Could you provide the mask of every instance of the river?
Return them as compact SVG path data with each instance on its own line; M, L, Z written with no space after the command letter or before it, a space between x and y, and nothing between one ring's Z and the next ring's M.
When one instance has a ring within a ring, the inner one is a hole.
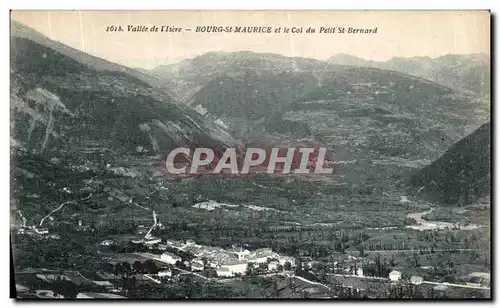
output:
M461 230L473 230L478 228L485 227L484 226L473 224L465 224L445 222L437 221L432 221L426 220L422 217L432 212L435 208L429 208L431 209L423 212L411 213L407 215L407 217L416 220L417 224L413 225L405 226L408 228L418 230L436 230L451 229L455 229L459 228Z

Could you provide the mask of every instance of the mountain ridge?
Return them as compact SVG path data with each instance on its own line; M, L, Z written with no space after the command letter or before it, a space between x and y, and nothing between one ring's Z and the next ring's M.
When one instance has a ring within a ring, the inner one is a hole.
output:
M427 56L403 57L394 57L386 61L379 61L367 60L354 56L346 54L337 54L329 58L327 62L343 65L349 65L369 67L374 67L396 71L425 78L447 86L451 88L471 91L477 94L484 95L489 95L490 87L490 55L483 53L473 53L471 54L448 54L432 58Z
M79 62L88 66L96 70L104 70L122 72L149 84L161 90L166 94L170 96L170 100L174 100L172 95L159 79L143 71L138 70L92 55L71 47L61 42L53 40L42 34L34 29L27 26L20 22L11 19L10 28L10 33L11 39L16 37L29 39L37 43L51 48L62 54L74 59Z

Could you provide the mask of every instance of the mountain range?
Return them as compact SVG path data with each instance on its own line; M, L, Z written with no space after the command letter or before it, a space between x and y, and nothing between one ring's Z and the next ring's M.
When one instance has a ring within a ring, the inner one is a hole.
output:
M244 131L257 137L264 131L271 133L291 133L298 137L311 135L310 126L319 124L316 118L299 121L288 115L301 116L305 114L293 114L307 109L322 110L327 109L340 117L335 124L346 126L356 124L352 122L363 118L367 121L362 130L352 128L350 133L367 149L372 146L381 150L383 154L396 155L404 153L434 159L455 142L489 120L489 101L470 91L463 91L420 77L395 71L363 66L342 65L313 59L243 51L239 52L212 52L172 65L161 66L152 70L152 74L162 79L173 88L180 89L177 93L185 104L223 121L238 132ZM387 129L395 131L386 134ZM404 136L398 137L404 131Z
M386 164L418 168L439 157L452 145L489 120L489 102L473 91L464 91L423 78L395 71L371 67L346 65L305 58L249 52L210 52L177 64L158 67L151 71L131 69L87 54L50 39L15 21L11 26L11 145L15 193L21 199L44 190L58 190L55 195L46 196L45 203L52 204L61 198L61 192L67 185L66 179L57 179L53 174L65 174L64 178L82 180L99 174L106 179L116 176L134 177L132 170L150 170L171 149L179 146L221 149L244 142L245 137L264 138L268 135L290 141L300 138L320 140L336 152L336 160L361 162L345 172L349 185L357 185L361 176L384 176L388 183L391 179L372 166ZM122 201L127 199L119 182L112 182ZM136 180L131 187L144 184ZM404 169L389 169L395 174ZM142 159L138 168L137 157Z
M481 53L464 55L450 54L435 58L425 57L413 57L409 58L395 57L387 61L377 61L365 60L361 58L346 54L337 54L329 58L327 62L342 65L372 67L396 71L428 79L451 88L471 91L477 94L489 96L490 90L490 59L489 55Z

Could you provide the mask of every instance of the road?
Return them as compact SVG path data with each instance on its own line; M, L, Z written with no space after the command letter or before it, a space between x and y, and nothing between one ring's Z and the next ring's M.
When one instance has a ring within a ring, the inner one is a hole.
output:
M490 290L490 288L488 287L481 287L465 285L459 284L446 283L442 283L427 281L422 282L426 284L440 285L456 287L465 288L477 289Z
M339 274L329 273L326 275L331 276L342 277L357 278L362 279L379 280L389 280L389 278L379 277L375 277L361 276L355 275Z
M420 253L421 249L409 249L407 250L364 250L365 253ZM433 249L434 253L440 252L457 251L478 251L478 249L476 248L459 248L455 249ZM358 253L360 252L357 250L350 250L345 252L349 254ZM426 254L428 254L427 251Z
M455 284L449 283L443 282L445 283L428 281L423 281L424 284L440 285L454 287L466 288L477 289L490 290L490 288L488 287L479 287L460 284ZM333 274L327 274L330 276L344 277L355 278L363 280L363 279L370 280L389 280L388 278L378 277L370 277L353 275Z
M60 210L67 204L73 204L77 202L86 200L92 197L92 194L90 194L90 195L84 198L77 200L73 200L67 201L63 203L58 207L50 212L49 214L42 218L39 224L39 227L42 227L44 221L54 213Z

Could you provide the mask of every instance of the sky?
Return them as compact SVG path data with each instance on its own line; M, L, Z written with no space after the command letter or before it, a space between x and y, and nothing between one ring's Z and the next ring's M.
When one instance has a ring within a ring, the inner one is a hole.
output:
M486 11L11 11L11 18L33 28L50 38L90 54L124 65L149 69L162 65L178 62L211 51L239 51L246 50L312 58L324 60L338 53L345 53L368 60L385 61L393 57L428 56L434 58L448 54L490 53L490 13ZM212 26L259 26L304 28L337 27L364 29L377 29L377 34L303 33L290 34L278 33L267 34L259 33L194 33L197 26ZM173 33L149 32L127 32L127 25L159 26L171 26L193 30ZM119 25L124 28L124 32L107 32L106 27Z

